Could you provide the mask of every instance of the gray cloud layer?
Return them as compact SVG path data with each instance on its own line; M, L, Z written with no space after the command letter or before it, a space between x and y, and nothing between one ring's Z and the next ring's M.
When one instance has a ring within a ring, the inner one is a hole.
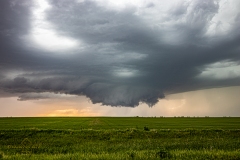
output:
M42 98L39 93L46 92L63 93L75 95L85 95L94 103L100 103L113 106L136 106L141 102L147 103L151 107L167 94L209 88L240 85L240 33L240 13L237 9L240 5L236 0L229 4L222 1L214 1L210 0L204 1L196 0L170 4L164 1L160 2L154 1L147 3L143 3L139 6L126 4L119 6L110 3L99 1L48 0L49 8L40 10L43 4L38 5L36 1L23 1L8 0L0 2L1 9L0 38L0 88L2 97L6 93L20 96L21 100ZM57 35L58 45L51 38L50 34ZM74 40L78 43L73 47L65 47ZM36 9L40 7L38 16L34 15ZM29 93L36 93L33 97ZM67 37L69 41L63 39Z

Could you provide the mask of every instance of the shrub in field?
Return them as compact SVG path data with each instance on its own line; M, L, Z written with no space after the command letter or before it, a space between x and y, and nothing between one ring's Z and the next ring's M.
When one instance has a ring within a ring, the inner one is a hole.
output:
M146 131L150 131L150 129L146 126L144 126L144 130Z
M130 159L134 159L135 157L135 152L131 151L128 152L128 156Z
M161 149L160 151L156 153L156 156L162 158L170 158L170 153L164 149Z

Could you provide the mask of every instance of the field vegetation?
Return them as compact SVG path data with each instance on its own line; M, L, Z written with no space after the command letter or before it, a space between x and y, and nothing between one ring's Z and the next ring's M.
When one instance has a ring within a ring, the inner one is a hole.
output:
M65 160L74 159L100 159L104 160L123 159L140 159L144 160L149 159L189 159L203 160L207 159L240 160L240 118L232 118L228 117L220 118L174 118L154 117L150 118L134 117L129 118L93 117L77 118L79 117L57 117L55 118L0 118L0 159L34 159L41 160L52 159L61 159Z

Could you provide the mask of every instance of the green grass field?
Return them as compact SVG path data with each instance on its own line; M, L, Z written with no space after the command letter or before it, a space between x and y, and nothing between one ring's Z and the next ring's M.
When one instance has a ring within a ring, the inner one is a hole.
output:
M129 118L91 117L80 118L74 117L58 117L54 118L0 118L0 159L77 159L130 159L203 159L223 159L240 160L240 118L232 118L228 117L222 118L151 118L133 117Z

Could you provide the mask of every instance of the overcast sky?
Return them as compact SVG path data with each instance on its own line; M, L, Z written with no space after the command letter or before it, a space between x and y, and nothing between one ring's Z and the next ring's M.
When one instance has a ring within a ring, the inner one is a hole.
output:
M160 115L167 116L181 115L200 116L208 115L213 116L240 116L240 31L240 1L234 0L138 0L131 1L126 0L0 0L0 116L52 116L57 115L92 116L100 116L104 115L113 116L156 116Z

